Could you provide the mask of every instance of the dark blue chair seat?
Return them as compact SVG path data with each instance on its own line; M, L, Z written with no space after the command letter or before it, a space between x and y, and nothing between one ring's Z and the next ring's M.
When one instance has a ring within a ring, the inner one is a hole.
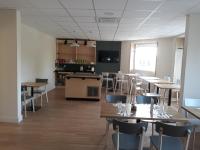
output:
M162 150L184 150L183 143L180 138L174 137L163 136L163 141ZM154 145L155 147L159 147L160 141L160 137L158 136L152 136L151 135L150 140L153 146Z

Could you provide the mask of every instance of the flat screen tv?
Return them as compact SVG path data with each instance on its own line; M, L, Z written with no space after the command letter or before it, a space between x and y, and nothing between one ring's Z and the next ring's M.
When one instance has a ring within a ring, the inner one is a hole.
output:
M109 51L101 50L103 51L98 51L98 62L107 63L119 63L119 51Z

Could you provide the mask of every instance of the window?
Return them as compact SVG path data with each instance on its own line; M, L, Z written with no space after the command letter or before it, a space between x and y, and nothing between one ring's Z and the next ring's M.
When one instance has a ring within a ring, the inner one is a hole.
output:
M139 44L141 43L135 45L135 55L134 64L135 64L134 68L135 70L144 71L155 72L156 63L157 49L157 45L156 43L152 43L148 44L143 43Z

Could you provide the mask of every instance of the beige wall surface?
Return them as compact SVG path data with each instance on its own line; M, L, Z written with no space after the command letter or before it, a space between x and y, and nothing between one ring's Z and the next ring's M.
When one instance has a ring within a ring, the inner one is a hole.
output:
M169 77L173 78L174 62L175 56L176 40L175 39L177 38L162 38L158 39L150 40L132 41L127 41L122 42L121 57L121 61L120 70L124 72L129 72L130 66L131 44L131 42L133 43L137 43L144 42L142 43L148 42L146 43L153 42L157 42L158 44L157 58L156 65L156 70L155 75L162 78L165 76L171 76ZM139 73L146 75L153 75L155 74L149 73L151 72L137 71Z
M25 81L35 81L35 78L48 78L48 82L49 82L48 86L48 90L55 88L55 83L54 72L55 68L56 50L56 42L55 38L49 35L39 31L31 27L24 24L22 24L22 43L21 64L21 71L22 69L21 78L22 82Z
M129 73L130 69L130 60L131 46L131 41L123 41L121 47L121 54L120 67L120 71L121 71L125 73Z
M171 76L169 77L173 78L174 62L175 56L176 43L176 39L174 38L159 38L161 39L157 39L158 45L157 59L156 68L156 76L163 78L165 76Z
M21 55L20 48L21 42L16 38L18 37L20 38L21 33L19 29L21 25L21 22L20 13L15 10L0 10L0 64L1 71L0 76L0 122L18 122L22 120L21 110L20 81L21 74L20 67L20 61L18 57Z

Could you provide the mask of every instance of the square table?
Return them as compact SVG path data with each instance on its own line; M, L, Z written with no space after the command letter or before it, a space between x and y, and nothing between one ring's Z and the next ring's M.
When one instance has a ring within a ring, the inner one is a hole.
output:
M182 110L183 109L197 118L200 119L200 107L193 107L185 106L181 106Z
M168 89L169 90L168 101L168 106L172 105L171 104L171 101L172 89L180 89L180 85L174 84L155 84L156 87L157 85L157 93L159 93L159 89Z
M21 85L26 87L30 87L31 89L31 96L34 96L33 93L34 88L39 88L47 85L47 83L40 83L36 82L38 83L34 82L22 82ZM39 110L41 107L39 106L35 106L35 111ZM32 111L32 107L26 109L29 111Z
M127 116L123 116L119 114L118 115L118 110L116 106L114 106L115 104L103 102L102 101L101 106L100 117L104 118L129 119L137 119L159 121L179 122L186 122L189 120L181 114L170 107L168 106L165 107L164 111L165 111L167 115L165 116L161 116L157 113L155 111L157 110L153 110L152 114L150 110L151 105L147 104L135 104L136 108L136 109L131 115Z
M173 84L173 82L167 80L161 79L145 79L144 81L148 82L148 89L150 93L151 89L149 88L151 88L151 84Z

